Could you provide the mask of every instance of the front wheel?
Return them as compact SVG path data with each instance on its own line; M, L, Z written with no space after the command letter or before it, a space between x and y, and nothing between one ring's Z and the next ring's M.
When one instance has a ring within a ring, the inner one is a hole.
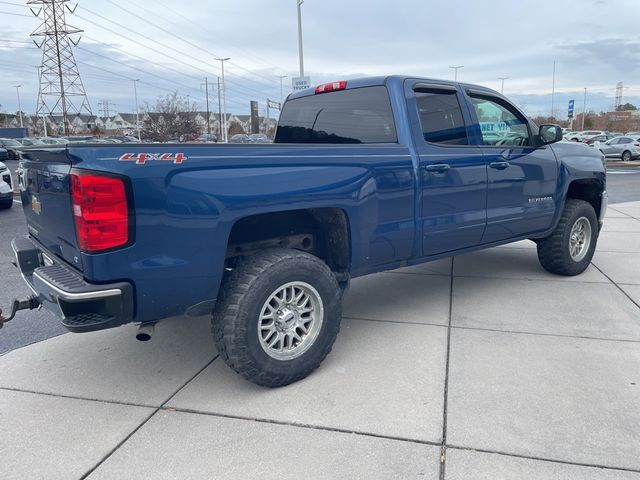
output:
M550 236L537 241L537 251L539 260L542 266L551 273L568 276L574 276L584 272L589 265L595 251L599 230L599 226L595 211L591 204L585 201L576 199L567 199L564 209L557 227Z
M13 199L11 196L10 198L2 200L0 200L0 209L8 209L12 207L13 203Z
M334 274L322 260L305 252L288 249L269 249L249 257L230 273L223 283L221 293L212 317L212 328L214 340L222 359L235 371L250 381L259 385L270 387L284 386L304 378L317 368L330 351L340 328L341 316L341 290Z

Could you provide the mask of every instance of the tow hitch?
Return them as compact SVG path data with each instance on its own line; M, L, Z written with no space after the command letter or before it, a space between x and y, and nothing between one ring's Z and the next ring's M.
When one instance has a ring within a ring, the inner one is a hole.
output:
M32 310L41 307L40 303L36 296L31 296L25 299L15 299L12 304L11 311L8 317L4 317L2 314L2 309L0 309L0 329L8 322L14 318L16 313L21 310Z

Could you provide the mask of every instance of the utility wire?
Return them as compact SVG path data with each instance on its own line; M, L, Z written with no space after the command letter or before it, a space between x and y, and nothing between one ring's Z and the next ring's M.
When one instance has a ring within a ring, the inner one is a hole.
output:
M162 27L159 25L149 21L148 18L145 18L118 4L112 0L107 0L107 2L122 10L122 11L139 19L145 21L145 23L154 27L170 35L174 38L179 40L203 52L207 55L211 55L213 57L222 57L198 45L183 37L178 36L174 32ZM252 75L262 78L266 78L267 81L274 85L266 85L273 88L278 87L279 89L279 83L272 78L265 77L246 68L229 61L230 64Z

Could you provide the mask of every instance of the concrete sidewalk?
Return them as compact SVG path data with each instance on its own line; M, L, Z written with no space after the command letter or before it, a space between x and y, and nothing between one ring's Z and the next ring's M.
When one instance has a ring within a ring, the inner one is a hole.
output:
M191 320L178 318L159 324L153 341L142 345L134 339L134 326L82 335L67 334L0 356L0 479L301 479L305 478L422 479L640 479L640 202L611 206L592 266L581 277L565 278L546 273L539 265L533 242L524 242L356 280L345 302L343 327L333 351L318 371L299 383L276 390L263 389L246 382L226 367L213 350L207 318Z

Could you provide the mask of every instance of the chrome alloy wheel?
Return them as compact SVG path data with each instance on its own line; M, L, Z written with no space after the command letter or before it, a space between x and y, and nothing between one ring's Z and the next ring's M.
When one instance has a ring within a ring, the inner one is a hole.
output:
M570 255L573 261L578 262L584 259L588 252L591 243L592 235L592 229L589 220L585 217L579 217L576 221L571 229L569 247Z
M278 360L292 360L302 355L313 345L321 330L324 317L324 312L322 298L314 287L304 282L292 282L281 286L272 293L264 304L261 311L258 328L258 337L263 350L271 357Z

